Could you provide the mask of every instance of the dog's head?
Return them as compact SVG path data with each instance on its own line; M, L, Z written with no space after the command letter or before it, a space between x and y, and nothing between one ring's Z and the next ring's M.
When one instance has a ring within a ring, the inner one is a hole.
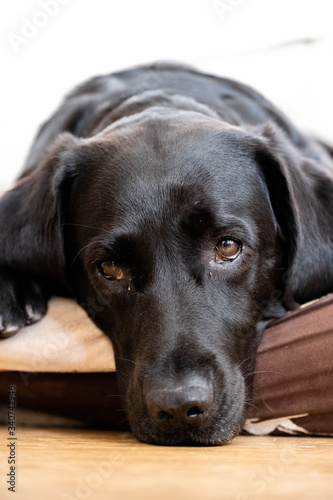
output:
M270 314L285 294L284 273L292 261L295 249L295 217L286 169L268 147L266 138L247 133L195 112L154 108L119 121L92 139L78 139L68 134L61 135L40 167L22 179L11 194L16 196L16 210L29 221L29 234L16 231L17 237L27 239L25 264L18 250L11 256L16 266L43 273L68 284L97 325L111 338L114 346L120 388L132 430L141 441L162 444L218 444L226 442L242 429L250 396L255 364L255 354L261 334L260 322Z

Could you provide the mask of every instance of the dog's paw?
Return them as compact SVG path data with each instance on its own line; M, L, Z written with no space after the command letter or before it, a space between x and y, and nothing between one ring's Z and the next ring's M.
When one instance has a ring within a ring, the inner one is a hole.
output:
M48 298L40 284L31 277L23 272L21 272L7 268L0 268L0 338L8 337L17 332L20 328L38 321L46 314Z

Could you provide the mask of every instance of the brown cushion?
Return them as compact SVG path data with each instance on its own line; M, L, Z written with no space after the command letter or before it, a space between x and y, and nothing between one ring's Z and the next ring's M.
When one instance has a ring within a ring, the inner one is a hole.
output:
M262 429L265 433L265 425L259 423L272 419L279 419L275 429L292 433L305 432L313 434L333 434L333 293L311 304L290 313L285 317L271 324L266 330L258 351L255 380L253 405L250 410L251 422L248 422L247 428L254 433ZM285 422L283 427L281 417Z

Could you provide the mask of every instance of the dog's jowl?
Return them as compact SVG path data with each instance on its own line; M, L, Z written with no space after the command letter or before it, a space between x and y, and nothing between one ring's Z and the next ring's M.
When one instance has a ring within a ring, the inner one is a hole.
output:
M273 105L247 86L176 65L155 64L92 79L75 89L40 130L19 181L0 199L0 330L3 338L43 317L51 294L70 294L89 310L91 318L113 342L121 392L132 432L143 442L161 444L225 444L242 429L251 395L256 352L266 322L305 302L333 291L333 150L304 136Z

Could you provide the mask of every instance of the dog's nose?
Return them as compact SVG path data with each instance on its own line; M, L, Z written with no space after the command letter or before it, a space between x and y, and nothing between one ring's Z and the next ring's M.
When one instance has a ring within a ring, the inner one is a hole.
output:
M208 418L212 410L214 398L213 387L209 380L200 376L188 376L176 381L170 380L164 380L154 384L150 388L146 390L146 401L149 415L154 422L161 428L166 431L172 431L176 428L188 429L202 426Z

